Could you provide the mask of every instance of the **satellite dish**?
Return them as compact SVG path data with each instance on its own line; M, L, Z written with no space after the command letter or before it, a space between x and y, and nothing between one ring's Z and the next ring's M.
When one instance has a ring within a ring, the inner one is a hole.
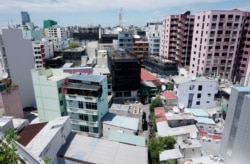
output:
M166 86L164 85L161 86L162 91L166 90Z
M180 111L178 107L176 106L173 107L173 112L177 114L181 112Z
M191 132L190 135L191 140L192 139L196 139L197 137L197 133L195 132Z
M116 29L118 32L122 31L122 29L123 28L119 27Z

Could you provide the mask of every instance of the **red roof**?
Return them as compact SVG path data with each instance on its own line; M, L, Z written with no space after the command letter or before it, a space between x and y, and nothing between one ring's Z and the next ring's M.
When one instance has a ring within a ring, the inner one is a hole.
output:
M143 68L141 68L141 80L144 81L149 81L160 80L158 78L154 76L154 75Z
M156 118L156 122L161 122L166 121L166 119L164 107L156 107L155 109L154 107L154 111Z
M40 131L47 123L48 122L43 122L45 123L41 123L33 124L29 125L23 129L21 133L19 134L20 138L17 140L21 145L26 146Z
M165 91L160 94L165 97L166 100L173 99L177 99L177 98L174 92L172 91Z

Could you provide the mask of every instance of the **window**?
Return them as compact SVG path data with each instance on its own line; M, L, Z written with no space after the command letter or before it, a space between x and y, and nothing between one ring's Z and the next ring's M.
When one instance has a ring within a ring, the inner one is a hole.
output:
M60 99L60 106L62 106L64 104L62 99L61 101Z
M131 92L124 92L124 97L131 97Z
M88 109L92 109L96 110L97 108L97 104L96 103L86 102L86 108Z
M79 119L86 121L88 121L88 115L84 114L79 114Z
M83 108L83 103L84 102L80 101L78 103L78 108L84 109Z
M117 97L122 97L122 92L116 92L115 95Z
M206 101L206 103L210 103L210 101Z
M198 101L197 100L196 105L200 105L200 101Z
M190 85L189 90L194 90L195 86L196 85Z
M94 127L93 130L94 133L98 133L98 127Z
M201 94L199 94L201 93L197 94L197 98L201 98Z
M208 93L208 97L211 97L211 93Z
M87 126L82 126L81 124L80 129L80 131L85 132L89 132L89 127Z
M198 91L202 91L202 85L199 85L198 87Z

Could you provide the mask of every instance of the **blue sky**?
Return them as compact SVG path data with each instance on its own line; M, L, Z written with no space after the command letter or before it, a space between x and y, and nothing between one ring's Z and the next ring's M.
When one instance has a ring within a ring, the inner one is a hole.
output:
M164 16L172 14L178 14L183 12L189 10L193 13L205 10L216 9L231 9L238 8L243 10L250 11L250 3L246 0L0 0L0 27L8 25L8 22L13 22L13 24L21 24L21 17L20 12L25 11L29 12L32 21L41 28L43 20L48 19L52 19L58 21L58 24L63 26L74 25L80 25L82 26L91 25L114 26L119 24L118 16L120 8L123 7L123 25L132 25L142 26L146 25L146 22L151 21L161 20Z

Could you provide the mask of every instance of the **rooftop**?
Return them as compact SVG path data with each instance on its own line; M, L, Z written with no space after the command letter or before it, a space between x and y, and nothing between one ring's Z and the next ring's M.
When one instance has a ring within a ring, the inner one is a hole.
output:
M170 159L178 159L183 158L183 156L179 149L169 149L171 150L166 150L160 153L159 158L160 161L166 161Z
M61 149L58 154L59 154L59 156L70 162L69 160L71 159L75 161L78 161L82 163L91 163L114 164L147 164L148 162L148 152L146 147L139 146L135 146L121 143L104 139L89 137L81 135L75 134L76 135L72 136L72 139L67 142L66 143Z
M198 123L206 124L210 124L215 125L215 121L214 123L213 119L208 118L204 117L197 117L195 118Z
M178 84L190 82L194 81L205 82L212 81L210 82L214 81L214 82L216 81L212 79L208 79L204 77L191 77L177 76L172 76L174 77L170 77L174 80L174 82Z
M67 49L63 51L65 52L81 52L85 50L86 49L82 47L76 47L78 48Z
M109 75L110 73L110 71L108 67L95 67L93 70L93 75Z
M131 144L129 145L144 146L145 148L146 144L146 140L145 137L132 135L132 134L123 133L115 131L111 131L109 136L108 139L111 140L116 141L122 143Z
M134 42L134 43L138 44L143 44L141 43L145 44L148 44L148 41L139 40Z
M156 122L165 122L166 120L165 112L164 107L156 107L155 109L154 107L154 111L156 118Z
M48 145L55 136L56 135L58 131L60 131L64 124L69 118L68 116L64 117L61 117L56 119L52 121L49 121L38 133L26 146L26 147L29 151L33 152L33 154L39 157L40 155L43 151Z
M111 113L107 113L104 117L103 120L103 124L106 124L115 126L125 128L127 129L138 130L139 119L137 118L133 118L129 117L121 116Z
M194 116L199 117L208 117L209 116L207 112L206 112L202 109L197 109L185 108L184 112L187 113L192 113Z
M193 133L198 133L198 130L196 126L194 125L183 126L174 128L171 128L169 127L167 122L157 122L157 127L158 135L162 137L171 136L176 136L188 134Z
M118 111L122 111L127 112L134 114L142 114L143 112L143 105L141 103L127 104L116 104L114 102L110 108L110 110Z
M68 78L70 79L84 81L94 82L98 82L98 83L105 79L107 77L103 75L93 75L79 74L73 74L73 75Z
M162 97L163 95L166 100L177 99L177 97L173 91L165 91L161 93Z
M202 146L199 140L195 139L187 139L183 140L177 140L177 142L179 145L181 149L194 148L201 148Z
M17 140L21 145L25 146L36 136L47 123L48 122L45 122L41 123L33 124L29 125L23 129L19 135L21 137Z
M160 80L158 78L148 71L146 69L142 68L141 69L141 80L144 81L151 81Z
M168 113L165 114L168 121L169 119L169 121L172 120L193 120L196 118L190 113L182 113L176 114L168 112Z
M132 54L128 52L123 50L118 50L120 51L116 50L118 51L113 51L113 53L109 55L112 59L113 60L117 61L117 60L121 62L124 62L128 60L128 59L133 61L137 61L138 63L138 59Z
M12 118L8 117L0 117L0 127L3 127L4 126L11 121L12 121ZM0 128L0 130L1 130L1 129Z

